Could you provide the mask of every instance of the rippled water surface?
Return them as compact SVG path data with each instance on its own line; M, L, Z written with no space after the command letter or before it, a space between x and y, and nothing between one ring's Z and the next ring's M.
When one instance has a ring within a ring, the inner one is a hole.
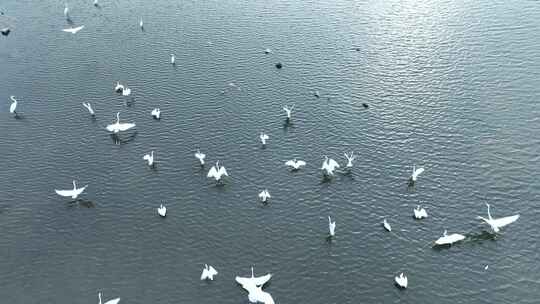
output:
M265 0L239 1L100 0L101 6L95 9L91 0L69 0L73 25L86 25L77 35L65 34L64 1L4 0L0 5L0 27L11 26L10 36L0 36L0 290L1 303L97 303L98 290L107 299L120 296L123 303L247 303L247 294L234 280L235 275L249 275L252 264L257 274L274 273L266 289L280 303L539 303L540 273L538 246L540 182L540 1L363 1ZM490 201L494 217L521 213L521 218L494 238L474 217L486 214L485 201ZM351 174L341 171L330 181L324 181L319 169L325 154L345 164L344 152L354 151L359 155ZM193 155L198 147L207 154L209 164L219 160L231 174L224 187L205 179L208 166L201 169ZM122 135L118 145L104 129L120 110L122 120L137 123L136 130ZM54 189L69 188L73 179L90 186L76 203L55 195ZM435 249L430 245L446 230L466 234L466 240L449 248ZM212 283L198 280L204 263L212 264L220 273ZM426 168L413 189L406 186L413 163ZM290 173L282 162L295 157L307 161L306 169ZM132 88L132 100L112 92L112 88L117 79ZM400 290L393 286L393 277L403 270L409 277L409 289ZM426 207L430 218L421 221L413 220L412 210L418 203ZM141 157L154 149L158 166L150 170ZM329 243L327 215L337 220L336 237ZM267 206L258 202L257 193L267 187L273 197ZM283 104L295 105L291 125L285 124ZM10 94L17 97L19 120L9 114ZM262 148L257 137L262 130L271 136L267 148ZM169 210L166 218L157 217L155 209L163 201ZM90 101L97 113L93 120L80 103ZM160 122L149 115L154 106L163 110ZM394 229L387 233L380 224L385 217ZM169 54L176 54L177 66L169 65ZM142 16L145 26L142 32L137 24Z

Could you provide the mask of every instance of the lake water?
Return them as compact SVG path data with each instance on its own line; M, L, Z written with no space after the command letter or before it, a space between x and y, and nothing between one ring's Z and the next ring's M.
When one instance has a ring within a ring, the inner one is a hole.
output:
M540 295L540 256L538 248L540 182L540 1L314 1L310 0L194 1L100 0L101 6L95 9L91 0L69 0L73 25L86 25L76 36L60 31L68 25L63 15L64 1L4 0L0 5L0 27L11 26L10 36L0 36L0 143L0 296L2 303L97 303L98 290L105 298L122 297L121 303L248 303L247 294L234 280L235 275L249 276L252 264L258 276L270 272L274 275L266 289L278 303L538 303ZM331 181L324 181L319 169L325 154L345 165L344 151L359 154L351 174L338 173ZM495 217L521 213L521 218L495 237L474 217L486 214L485 201L490 202ZM193 155L197 148L207 154L208 164L220 160L231 176L222 187L206 179L208 165L202 170ZM118 145L104 129L120 110L122 120L138 124ZM431 244L446 230L467 235L466 240L450 248L434 249ZM73 178L89 187L77 203L56 195L54 189L70 189ZM220 273L212 283L198 280L204 263L212 264ZM413 163L426 169L413 189L406 187ZM295 157L307 161L306 168L292 173L282 163ZM132 88L132 100L113 93L113 86L118 80ZM409 288L401 291L393 285L393 277L402 271L409 277ZM419 221L412 218L413 208L419 203L427 209L430 218ZM273 196L269 205L261 205L256 195L266 187ZM10 94L17 97L20 120L9 114ZM328 243L328 215L337 221L336 237ZM141 157L154 149L157 165L153 171ZM292 124L287 125L281 106L294 104ZM271 136L266 148L262 148L257 137L262 130ZM167 218L158 217L155 209L162 201L168 208ZM90 102L97 113L94 121L80 103ZM162 119L156 122L149 113L155 106L162 109ZM387 233L380 223L386 218L394 229ZM176 54L176 67L169 65L170 53ZM145 26L142 32L137 24L142 16Z

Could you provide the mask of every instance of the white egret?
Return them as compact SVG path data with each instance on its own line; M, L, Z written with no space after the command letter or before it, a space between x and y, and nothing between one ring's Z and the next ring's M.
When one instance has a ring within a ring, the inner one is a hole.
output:
M195 154L194 154L196 158L200 161L200 165L204 167L205 161L204 162L206 155L200 152L199 148Z
M262 143L262 145L266 145L266 140L270 139L268 138L270 137L266 134L262 132L260 134L260 139Z
M143 157L143 160L146 160L149 166L153 166L154 164L154 152L152 149L151 153L147 154L146 153Z
M119 303L120 299L121 298L117 298L110 300L104 303L105 304L115 304ZM98 293L99 300L99 304L102 304L101 296L101 292Z
M416 169L415 165L413 165L412 175L411 175L410 179L413 183L416 182L418 176L423 172L424 172L424 168L422 167Z
M144 19L140 18L139 25L141 29L144 27L143 20Z
M173 54L171 54L171 59L170 60L172 65L175 65L175 55Z
M347 163L346 168L351 168L353 167L353 163L352 163L355 159L356 157L352 151L350 154L344 153L344 155L346 158L348 162Z
M68 20L70 19L69 14L69 8L67 3L65 3L64 15Z
M333 223L330 216L328 216L329 226L329 230L330 236L334 237L333 236L335 235L335 230L336 224L335 220Z
M321 168L324 172L323 173L328 176L333 175L335 174L333 173L335 169L340 167L338 163L334 160L325 156L324 155L325 159Z
M268 282L272 277L271 273L261 277L255 277L253 271L253 266L252 269L252 276L249 278L236 276L235 279L237 283L241 284L244 289L248 292L248 298L251 303L261 302L265 304L273 304L275 303L269 293L262 291L262 286Z
M114 90L116 91L114 92L120 93L124 90L124 86L123 85L119 83L119 80L116 85Z
M271 196L268 191L269 190L265 189L258 194L260 195L258 195L262 202L265 203L267 202L268 198L271 198Z
M15 96L10 96L10 98L12 101L11 106L10 104L10 108L9 110L11 114L13 114L17 115L16 109L17 107L17 103L18 105L16 98L15 100Z
M120 123L120 121L119 116L120 112L117 112L117 120L115 123L107 125L106 128L109 132L112 132L117 133L121 131L125 131L132 128L136 126L134 123Z
M444 230L443 235L442 237L438 238L435 242L436 245L450 245L454 243L462 240L465 239L465 236L460 234L456 233L449 235L447 234L447 230Z
M85 187L77 188L76 182L77 181L73 180L73 190L56 190L55 188L55 192L59 195L65 197L70 197L74 199L75 199L86 189L88 185L83 186Z
M159 208L157 208L157 211L158 213L161 217L165 217L167 212L167 211L166 207L162 204L161 203Z
M151 114L154 118L159 120L160 118L160 108L156 108L152 110Z
M287 120L290 120L292 115L292 111L294 107L294 105L289 108L286 104L284 107L283 105L283 110L285 111L287 116Z
M390 225L385 218L383 221L383 225L386 230L390 232L391 232L392 229Z
M131 89L126 86L125 86L123 90L122 91L122 95L125 96L129 96L131 93Z
M209 171L207 175L208 178L215 178L215 180L219 182L222 178L224 176L229 176L224 166L219 166L219 161L217 161L215 166L212 167Z
M218 272L215 268L210 265L205 264L201 275L200 280L213 280L213 277L218 274Z
M500 218L496 219L492 218L491 214L490 213L490 206L487 202L486 205L488 209L488 217L487 219L481 216L477 216L477 219L480 219L487 223L495 233L499 232L501 228L514 222L519 219L520 215L518 214L510 216Z
M406 276L402 273L400 275L395 277L395 281L398 286L402 288L407 288L408 284L408 280Z
M95 113L90 103L86 103L84 101L82 104L89 112L93 117L95 114Z
M81 26L68 28L67 29L63 29L62 31L74 34L76 34L76 33L84 28L84 25Z
M306 165L306 162L299 160L297 162L296 157L295 159L285 162L285 165L288 166L292 167L293 170L299 170L301 167Z
M426 210L419 205L414 209L413 208L414 216L417 219L427 218L428 216Z

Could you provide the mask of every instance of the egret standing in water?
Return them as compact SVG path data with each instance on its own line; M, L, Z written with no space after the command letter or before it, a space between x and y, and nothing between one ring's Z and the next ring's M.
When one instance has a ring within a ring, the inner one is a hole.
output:
M158 209L157 207L157 211L158 213L161 217L165 217L167 212L167 209L166 208L162 203Z
M77 181L73 180L73 190L56 190L55 188L55 192L59 195L65 197L71 197L72 199L76 199L87 187L88 185L83 186L85 187L77 188L76 182Z
M106 126L106 129L110 132L112 132L117 133L121 131L125 131L132 128L136 126L134 123L120 123L120 121L119 116L120 112L117 112L117 119L116 123L110 124Z
M212 167L209 171L207 175L208 178L212 178L212 177L218 182L220 182L222 180L223 176L229 176L224 166L219 166L219 161L217 161L215 166Z
M296 158L292 159L294 160L290 160L286 162L285 163L286 166L292 167L292 170L295 171L300 169L301 167L306 165L306 162L301 160L296 160Z
M149 166L153 166L154 164L154 152L152 149L151 153L147 154L146 153L143 157L143 160L146 160Z
M269 190L265 189L264 190L260 192L258 196L259 196L259 197L263 203L267 203L268 198L271 198L271 196L268 191Z
M414 216L417 219L427 218L428 216L426 210L419 205L414 209L413 208Z
M260 135L260 139L262 143L262 145L266 145L266 140L270 139L269 138L269 136L263 132L261 132Z
M344 155L346 158L348 162L347 163L346 168L350 169L351 168L353 167L353 163L352 163L355 159L356 157L352 151L350 154L344 153Z
M408 280L406 276L402 273L400 275L395 277L395 281L398 286L402 288L407 288L408 284Z
M338 163L334 160L325 156L324 155L325 159L323 162L321 169L321 170L325 171L322 173L326 176L332 176L335 174L333 173L335 169L340 167Z
M204 166L205 162L205 159L206 155L200 152L199 148L195 154L194 154L196 158L200 161L200 165L203 166Z
M385 218L383 221L383 225L386 230L390 232L392 231L392 229L390 225Z
M82 104L89 112L93 117L95 114L95 113L90 103L86 103L84 101Z
M501 218L496 219L492 218L491 214L490 213L490 206L487 202L486 205L488 209L488 217L487 219L481 216L477 216L477 219L480 219L487 223L495 233L499 232L501 228L514 222L519 219L520 215L518 214Z
M417 178L420 174L424 172L424 168L422 167L421 167L417 169L416 168L414 164L413 167L412 174L410 178L410 181L413 185L416 182Z
M284 107L283 105L283 109L286 113L287 117L287 121L290 121L292 116L292 111L294 107L294 105L289 108L286 104Z
M121 298L117 298L110 300L104 303L105 304L115 304L119 303L120 299ZM99 304L102 304L101 296L101 292L98 293L99 300Z
M173 54L171 54L171 59L170 60L172 65L175 65L175 55Z
M10 98L12 102L10 106L10 109L9 110L11 114L15 114L15 116L19 116L18 115L16 111L17 105L17 99L16 101L15 96L10 96Z
M213 280L213 277L218 274L217 270L213 267L206 264L205 265L201 275L200 280Z
M159 120L160 118L160 108L156 108L152 110L151 114L155 119Z
M330 216L328 216L329 228L329 233L332 238L335 234L335 230L336 224L335 220L333 223Z
M462 240L465 239L465 236L460 234L455 233L450 235L447 234L447 230L444 230L443 234L444 235L435 241L435 245L450 245L454 243Z

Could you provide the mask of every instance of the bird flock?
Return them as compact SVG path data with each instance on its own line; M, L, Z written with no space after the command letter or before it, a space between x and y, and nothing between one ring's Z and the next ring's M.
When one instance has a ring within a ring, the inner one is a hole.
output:
M255 278L253 266L251 268L251 277L244 277L236 276L235 281L248 292L248 299L252 303L274 304L271 294L262 290L264 286L271 278L273 274L268 274ZM487 217L480 216L476 217L489 226L493 233L499 233L502 228L518 220L520 216L519 214L498 218L492 218L490 206L487 202ZM224 184L229 176L226 168L218 160L208 171L207 178L212 179L219 184ZM324 179L331 179L341 166L336 160L324 155L320 169ZM120 112L116 112L116 121L104 127L115 136L136 127L135 123L120 121ZM448 234L447 230L444 230L443 235L434 241L434 246L448 246L466 239L465 235L457 233ZM75 200L87 190L88 186L78 187L77 181L72 180L73 189L63 190L54 190L57 195ZM64 10L64 15L71 27L61 30L65 32L75 34L84 29L84 25L73 27L68 4L66 2ZM213 266L204 264L200 280L208 280L213 281L218 272ZM283 163L293 171L299 170L307 165L305 161L294 158ZM344 172L350 172L353 168L353 163L356 158L355 152L343 153L345 159ZM410 186L414 186L420 175L424 172L424 168L413 165L409 181ZM400 272L394 279L394 283L401 288L408 288L408 279L404 272ZM427 211L419 205L413 209L413 217L418 220L424 220L428 218ZM131 96L131 89L117 80L114 91L125 96ZM328 239L336 237L336 221L328 215ZM156 164L154 151L153 150L143 156L148 166L153 168ZM9 96L11 103L8 111L18 117L17 108L18 102L15 96ZM269 192L265 187L258 195L261 202L267 205L271 196ZM285 113L286 122L291 123L294 105L281 107ZM201 167L205 166L206 155L198 149L194 154ZM264 149L271 138L268 134L260 132L259 139ZM156 209L158 215L163 218L167 216L167 208L163 203ZM88 111L91 116L95 117L95 111L90 103L85 102L81 103ZM161 116L161 108L154 108L151 112L152 118L159 120ZM386 217L381 224L387 232L392 232L392 228ZM170 53L170 65L176 65L176 56ZM103 304L117 304L121 298L115 298ZM144 30L143 18L139 18L139 27ZM102 293L98 292L99 304L102 304ZM98 0L93 0L93 6L100 7ZM273 50L266 48L263 53L271 54ZM320 91L315 91L314 96L320 98ZM281 68L283 64L279 63L275 66ZM367 104L363 103L364 108L368 108ZM231 83L230 85L239 88L235 84Z

